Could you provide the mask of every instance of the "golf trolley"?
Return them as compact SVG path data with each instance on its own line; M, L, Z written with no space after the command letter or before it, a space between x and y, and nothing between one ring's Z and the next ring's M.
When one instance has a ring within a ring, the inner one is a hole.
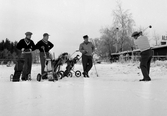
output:
M66 77L72 77L73 76L73 72L74 73L76 77L80 77L81 75L81 71L77 70L74 70L74 65L79 61L81 57L79 55L75 55L77 56L72 59L67 60L67 64L66 69L65 71L61 71L59 72L63 74L63 77L61 78Z
M45 72L44 74L40 74L40 72L37 76L37 81L38 81L40 82L43 78L45 75L49 81L53 81L57 80L56 81L60 79L60 77L61 79L63 75L60 71L60 66L64 64L68 59L68 53L64 53L59 56L55 61L55 59L47 58L46 52L45 51L43 47L45 58Z

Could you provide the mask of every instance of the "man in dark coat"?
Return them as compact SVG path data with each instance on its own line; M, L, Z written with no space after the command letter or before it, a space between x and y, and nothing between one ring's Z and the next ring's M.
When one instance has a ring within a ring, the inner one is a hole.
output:
M17 45L17 49L21 50L21 56L24 60L24 64L22 74L22 80L24 81L28 80L28 75L31 74L32 60L32 55L31 53L34 49L35 51L35 45L33 41L31 39L32 34L31 32L27 32L25 33L26 37L20 40Z
M88 35L84 35L86 36L83 36L84 40L84 42L80 44L79 49L82 54L82 63L84 72L83 73L84 78L85 77L89 77L89 75L88 74L91 69L93 65L93 60L92 62L93 58L93 53L95 49L94 45L90 42L87 40L89 39Z
M44 75L45 73L44 69L45 67L45 59L50 57L49 54L49 50L53 48L54 46L49 40L48 42L49 36L49 34L48 33L44 33L43 35L43 39L39 41L36 45L36 49L39 49L40 53L40 57L41 67L41 74ZM41 77L44 79L47 79L47 77L45 76ZM45 55L46 52L46 57Z

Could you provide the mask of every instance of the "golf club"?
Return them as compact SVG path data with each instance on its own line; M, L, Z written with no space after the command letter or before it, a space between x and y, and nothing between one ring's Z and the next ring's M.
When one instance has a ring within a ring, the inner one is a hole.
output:
M145 31L149 28L153 28L152 27L150 24L149 26L144 29L144 30L139 32L140 35L142 35L144 31Z
M93 62L96 73L96 76L99 77L96 67L94 58L93 61Z
M74 51L71 55L71 57L74 53L79 52L79 50Z
M150 25L143 30L144 31L148 29L148 28L152 28L152 26Z

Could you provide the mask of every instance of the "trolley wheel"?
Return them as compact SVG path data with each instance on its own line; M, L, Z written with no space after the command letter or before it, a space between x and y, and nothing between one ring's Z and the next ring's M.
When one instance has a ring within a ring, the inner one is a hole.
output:
M13 76L15 75L11 74L10 77L10 81L14 80L13 79Z
M41 74L38 74L37 77L37 81L39 81L40 82L42 77Z
M72 77L73 76L72 72L68 72L70 73L66 76L68 77Z
M75 75L76 77L80 77L81 75L81 71L77 70L76 72L75 70Z
M28 74L28 81L31 81L31 74Z
M62 79L64 72L65 71L61 71L57 72L56 76L57 74L57 80L58 80Z
M61 73L62 77L64 75L64 71L59 71L59 73Z

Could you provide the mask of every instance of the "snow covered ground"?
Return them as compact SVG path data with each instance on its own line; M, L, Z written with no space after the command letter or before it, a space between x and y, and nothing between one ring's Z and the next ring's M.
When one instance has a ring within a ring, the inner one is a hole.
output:
M96 67L100 77L96 77L94 66L90 73L91 78L76 77L70 78L65 78L59 81L55 82L47 82L49 81L37 82L36 80L36 76L40 71L40 65L33 65L32 72L32 81L20 82L16 82L14 83L9 81L10 74L14 72L13 67L7 67L4 65L0 65L0 116L167 116L167 62L159 62L155 63L152 63L151 70L151 74L152 82L140 82L137 80L142 79L141 70L137 68L138 64L136 63L129 63L97 64ZM83 70L81 65L75 65L75 69Z

